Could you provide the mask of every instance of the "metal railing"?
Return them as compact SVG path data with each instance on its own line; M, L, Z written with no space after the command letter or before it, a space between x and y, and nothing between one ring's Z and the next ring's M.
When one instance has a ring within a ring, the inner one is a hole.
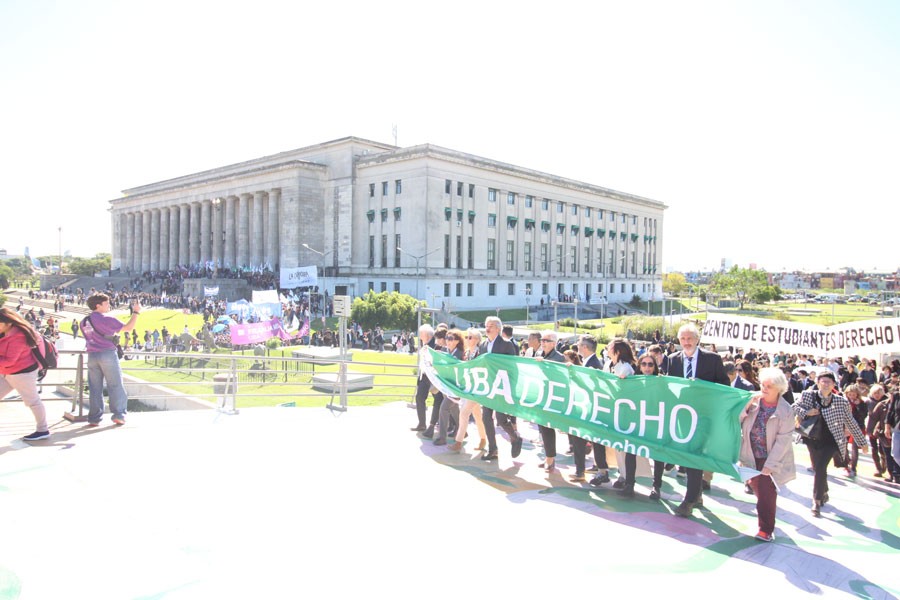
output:
M151 352L131 350L120 361L125 387L130 399L156 409L205 408L213 407L231 414L237 413L240 406L296 405L298 399L318 398L327 399L329 408L345 411L351 398L359 397L408 401L415 392L416 382L415 365L386 364L334 358L320 358L226 354ZM53 386L71 393L72 407L66 418L73 421L84 421L88 387L86 351L80 350L60 350L60 368L48 372L42 386Z

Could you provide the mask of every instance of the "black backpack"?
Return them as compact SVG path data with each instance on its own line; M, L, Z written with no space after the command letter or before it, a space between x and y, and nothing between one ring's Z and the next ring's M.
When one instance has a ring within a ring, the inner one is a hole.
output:
M40 367L38 374L38 381L41 381L45 376L48 369L54 369L58 367L59 354L55 344L52 340L39 333L37 335L38 341L36 346L32 347L32 352Z

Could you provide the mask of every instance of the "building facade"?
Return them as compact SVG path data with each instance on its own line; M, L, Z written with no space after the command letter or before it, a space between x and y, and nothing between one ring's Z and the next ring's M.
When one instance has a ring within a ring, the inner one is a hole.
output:
M111 203L113 239L112 267L132 274L212 261L216 265L278 268L315 265L320 268L320 286L332 293L336 285L345 285L352 296L369 291L401 291L449 309L522 307L567 296L591 303L630 301L635 294L644 299L661 297L661 255L664 203L428 144L403 148L351 137L127 190Z

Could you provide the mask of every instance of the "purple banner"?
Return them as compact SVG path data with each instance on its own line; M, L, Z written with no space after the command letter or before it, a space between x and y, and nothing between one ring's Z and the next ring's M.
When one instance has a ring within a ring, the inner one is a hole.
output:
M247 323L230 326L231 340L232 344L249 344L263 342L273 337L279 337L282 339L291 339L290 335L284 331L280 318L275 317L270 320L256 323Z

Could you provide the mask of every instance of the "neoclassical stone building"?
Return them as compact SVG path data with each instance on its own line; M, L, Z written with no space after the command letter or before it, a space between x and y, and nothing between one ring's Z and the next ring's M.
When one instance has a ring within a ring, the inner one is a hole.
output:
M661 297L660 264L664 203L428 144L403 148L350 137L122 191L124 196L111 201L113 269L136 273L210 261L223 266L320 267L320 284L332 293L336 285L346 285L352 296L369 290L399 290L451 308L486 308L532 305L565 294L586 302L630 300L635 293L643 298Z

